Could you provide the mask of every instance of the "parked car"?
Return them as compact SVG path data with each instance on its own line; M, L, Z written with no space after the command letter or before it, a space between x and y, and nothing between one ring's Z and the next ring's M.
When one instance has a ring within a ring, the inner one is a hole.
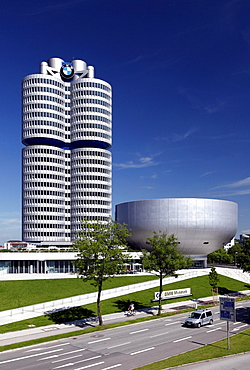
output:
M190 315L185 321L184 325L187 326L192 327L190 326L199 327L208 324L210 324L210 326L213 322L213 314L211 310L209 309L200 309L193 311Z

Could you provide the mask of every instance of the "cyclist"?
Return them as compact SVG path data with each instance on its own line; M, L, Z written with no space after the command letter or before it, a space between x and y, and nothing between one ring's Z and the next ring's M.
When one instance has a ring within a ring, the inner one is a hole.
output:
M130 303L129 308L128 306L128 310L132 316L134 313L134 303Z

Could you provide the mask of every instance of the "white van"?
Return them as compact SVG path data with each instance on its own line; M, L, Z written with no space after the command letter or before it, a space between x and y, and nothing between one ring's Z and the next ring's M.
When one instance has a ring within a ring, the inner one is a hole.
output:
M211 325L213 322L213 314L211 310L209 309L199 309L195 311L194 311L190 314L189 318L187 318L184 324L186 326L194 326L199 327L204 325L209 324Z

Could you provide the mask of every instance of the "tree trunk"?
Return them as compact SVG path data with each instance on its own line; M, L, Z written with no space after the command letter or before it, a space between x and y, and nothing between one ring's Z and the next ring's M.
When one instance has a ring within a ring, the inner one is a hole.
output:
M98 289L97 304L97 309L99 324L101 327L103 324L103 320L102 318L100 304L101 298L102 284L100 284L99 286L98 284Z
M159 298L158 313L158 315L162 315L161 314L162 305L161 307L162 296L162 278L163 280L162 275L162 273L160 273L160 285Z

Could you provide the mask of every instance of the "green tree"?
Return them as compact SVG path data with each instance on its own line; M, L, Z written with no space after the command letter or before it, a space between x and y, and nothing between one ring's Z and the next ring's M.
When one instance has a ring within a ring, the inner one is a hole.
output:
M147 238L147 243L150 247L149 251L143 249L143 265L146 270L151 272L160 278L159 295L158 315L162 314L161 313L162 291L163 289L162 282L164 277L169 276L173 276L178 269L187 268L191 266L192 264L190 257L185 257L177 248L179 244L174 234L167 236L169 235L166 233L158 232L154 232L152 237Z
M232 263L233 259L231 255L223 248L221 248L216 251L208 255L208 263L226 264Z
M211 270L208 276L209 278L209 283L214 291L218 286L219 280L219 276L214 266L211 269Z
M91 280L93 285L97 287L97 310L99 322L99 325L103 325L103 321L101 313L101 294L104 281L114 276L119 270L123 270L125 262L128 260L128 255L125 253L127 245L127 237L129 236L129 232L125 224L122 225L111 219L107 222L103 223L99 221L95 222L82 221L82 229L78 236L78 237L74 244L75 249L78 251L76 263L76 267L79 274L83 276L84 281Z
M243 269L243 272L250 272L250 238L244 240L241 250L237 253L237 266L238 266Z
M230 254L232 256L234 264L237 265L238 255L242 252L244 252L243 247L241 244L237 243L236 244L229 248L228 250L228 254Z

